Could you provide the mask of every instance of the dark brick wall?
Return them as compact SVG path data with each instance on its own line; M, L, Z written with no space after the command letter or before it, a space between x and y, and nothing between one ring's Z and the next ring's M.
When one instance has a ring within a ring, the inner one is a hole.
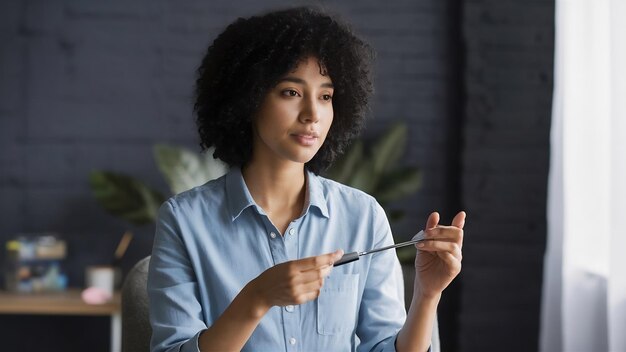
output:
M411 135L405 163L422 167L424 183L420 192L396 205L406 210L408 217L392 226L400 240L422 226L429 211L440 210L446 223L461 205L468 211L464 266L461 278L446 291L441 308L443 346L448 351L531 351L537 349L541 272L545 235L545 204L552 75L554 1L470 0L406 0L383 3L372 1L320 2L344 15L378 52L375 101L365 137L377 136L394 120L408 121ZM151 146L160 141L196 147L190 96L195 69L210 40L231 20L283 4L276 1L140 1L130 2L1 0L0 9L0 243L20 232L51 230L61 233L70 243L68 263L71 285L81 285L84 266L108 261L126 224L106 215L92 199L86 180L90 169L110 169L130 173L167 192L167 188L152 161ZM21 350L25 336L7 329L46 331L40 338L27 340L64 350L106 350L107 338L101 334L106 321L87 319L34 319L0 316L0 334L8 350ZM126 269L150 251L152 227L133 228L137 235L122 266ZM79 330L84 343L66 341ZM87 341L99 347L88 349Z
M0 5L0 215L0 243L20 233L46 230L57 231L68 240L70 253L67 263L71 285L78 286L83 284L83 268L87 265L107 262L127 225L103 212L93 200L86 179L92 169L109 169L129 173L166 192L167 188L152 161L151 146L159 141L197 147L191 111L191 91L195 70L210 41L233 19L285 4L277 1L137 1L1 0ZM405 219L392 225L399 239L405 239L422 227L429 211L440 210L446 219L456 207L450 205L458 187L449 187L451 169L449 139L457 133L451 129L458 118L458 58L449 42L459 24L451 22L451 14L458 11L457 0L406 0L390 2L368 1L320 2L325 6L344 15L378 52L376 71L376 95L365 137L377 136L394 121L403 120L409 124L411 137L405 163L419 166L423 171L423 187L417 194L397 203L408 213ZM56 346L56 350L106 350L107 337L102 335L101 327L81 320L59 319L53 324L48 320L23 319L32 331L44 331L45 337L28 341L46 341L45 347ZM125 270L150 251L153 229L149 226L134 229L136 236L123 263ZM19 346L23 335L5 332L15 319L0 316L0 336L11 346ZM78 330L99 348L69 345L65 336ZM308 3L296 0L292 5Z
M151 147L156 142L176 143L195 148L197 140L191 113L191 91L195 69L210 40L232 19L273 7L271 3L247 2L145 2L135 5L126 2L68 1L6 1L2 2L0 112L1 134L0 163L0 209L3 215L0 231L3 240L21 232L52 230L62 232L72 243L72 255L88 251L94 262L104 260L126 226L103 213L91 197L86 180L89 170L110 169L130 173L165 191L166 187L152 162ZM424 169L424 185L418 194L400 203L408 213L406 220L394 225L400 237L407 237L424 223L427 212L444 207L441 195L445 193L443 152L446 141L446 115L450 108L450 58L446 43L449 32L445 26L450 5L438 0L384 4L360 1L326 6L344 15L377 50L376 95L365 136L380 134L392 121L405 120L410 126L411 138L406 156L407 163ZM79 274L72 276L73 283L80 283ZM144 244L151 240L149 230Z
M462 190L462 201L468 212L462 278L459 325L459 351L534 351L538 349L538 334L543 255L546 235L546 195L549 149L549 137L551 106L554 24L554 1L466 0L463 9L463 32L465 44L465 109Z

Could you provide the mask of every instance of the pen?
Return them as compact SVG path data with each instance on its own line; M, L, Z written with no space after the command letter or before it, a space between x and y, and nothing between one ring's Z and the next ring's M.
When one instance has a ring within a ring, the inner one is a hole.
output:
M334 263L333 266L338 266L359 260L359 257L365 255L386 250L389 249L402 247L410 245L426 240L424 237L425 235L423 230L417 233L410 241L404 242L397 244L384 247L361 252L352 252L344 254L341 259Z

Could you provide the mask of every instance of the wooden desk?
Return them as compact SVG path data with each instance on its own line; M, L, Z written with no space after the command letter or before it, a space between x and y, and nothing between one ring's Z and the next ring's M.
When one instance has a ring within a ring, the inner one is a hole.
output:
M67 291L50 293L37 293L29 294L0 291L0 314L46 315L68 315L91 316L110 316L111 320L111 335L110 339L112 352L121 352L121 297L119 292L116 292L113 298L110 302L100 305L91 305L87 304L81 299L81 289L68 289Z

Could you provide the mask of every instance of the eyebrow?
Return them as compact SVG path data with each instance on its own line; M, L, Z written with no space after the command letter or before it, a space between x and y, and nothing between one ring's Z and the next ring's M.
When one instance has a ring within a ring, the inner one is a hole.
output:
M302 79L295 77L288 76L283 78L279 80L277 84L281 83L282 82L290 82L300 84L306 84L306 81ZM320 85L320 87L329 88L334 88L333 84L329 82L325 82Z

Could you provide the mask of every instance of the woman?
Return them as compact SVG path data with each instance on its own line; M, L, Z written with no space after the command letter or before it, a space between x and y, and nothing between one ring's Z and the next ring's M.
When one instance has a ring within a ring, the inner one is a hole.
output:
M438 214L432 213L426 224L427 239L418 249L414 295L408 316L404 309L400 266L394 251L382 251L334 269L333 264L346 251L364 250L394 243L384 211L370 195L318 176L360 131L371 88L369 73L371 49L335 18L309 8L295 8L234 21L210 46L198 72L195 109L202 148L215 147L214 156L231 165L231 171L223 177L169 199L160 209L149 275L148 289L150 298L153 351L347 351L428 351L432 327L441 292L460 271L462 236L465 213L458 213L451 226L438 226Z

